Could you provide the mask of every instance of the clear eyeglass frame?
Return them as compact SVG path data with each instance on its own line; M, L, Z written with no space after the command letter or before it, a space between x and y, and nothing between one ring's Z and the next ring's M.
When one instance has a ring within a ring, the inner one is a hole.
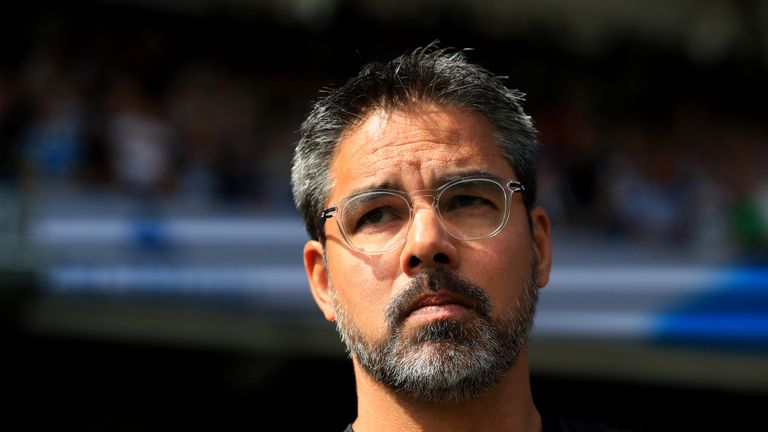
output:
M437 218L443 229L455 238L466 241L471 241L489 238L498 235L508 223L512 198L515 193L522 193L526 190L523 184L515 180L501 180L493 177L483 176L471 176L450 181L436 189L427 189L408 192L391 189L373 189L354 194L343 199L337 203L321 211L320 216L323 223L330 218L334 219L347 245L357 251L369 255L380 255L395 249L404 243L413 221L415 213L412 199L416 197L432 197L431 207L438 217ZM409 220L399 239L383 249L370 250L360 248L355 245L351 239L344 224L344 209L351 201L377 193L384 193L401 197L409 208ZM465 236L451 230L444 220L438 205L443 194L453 187L476 181L487 182L497 185L504 194L503 216L498 226L489 233L477 236Z

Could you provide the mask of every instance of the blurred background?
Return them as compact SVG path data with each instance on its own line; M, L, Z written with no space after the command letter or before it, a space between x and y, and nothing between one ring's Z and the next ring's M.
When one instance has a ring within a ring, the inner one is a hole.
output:
M540 408L639 430L767 430L764 412L768 397L768 111L768 2L757 0L534 1L460 0L118 0L51 2L32 0L4 7L0 24L0 318L2 335L3 431L53 427L75 430L254 429L280 421L289 429L342 430L355 416L354 377L343 347L311 301L299 255L306 236L290 197L289 164L299 125L323 86L341 83L369 61L385 60L438 39L443 47L470 48L469 58L508 78L508 85L523 91L542 140L540 202L552 217L555 259L551 284L543 291L530 353L534 395Z

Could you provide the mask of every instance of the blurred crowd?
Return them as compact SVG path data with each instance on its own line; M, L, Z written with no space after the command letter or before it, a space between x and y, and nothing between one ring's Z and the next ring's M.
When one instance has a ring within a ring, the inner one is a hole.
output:
M629 118L604 114L602 118L594 118L594 112L577 100L566 100L539 116L538 123L545 151L540 178L543 203L555 220L563 225L635 242L659 244L690 249L701 255L731 254L764 262L768 256L768 167L768 124L725 114L721 110L684 100L671 102L662 116L650 119L640 115Z
M72 189L85 191L105 190L124 196L151 199L183 198L204 205L230 203L247 205L274 204L281 209L290 204L287 173L294 132L299 126L301 106L292 107L286 104L292 89L257 76L246 76L220 63L197 60L157 75L152 71L139 71L109 66L110 58L70 58L70 52L36 52L20 69L0 71L0 139L3 145L0 181L31 190ZM276 104L273 97L283 98Z
M258 64L242 67L229 64L225 56L182 53L155 27L116 31L103 27L83 37L28 44L29 50L0 65L0 186L28 193L35 190L75 190L86 194L96 191L140 199L182 200L204 206L244 205L269 215L293 212L289 187L289 165L298 126L327 77L300 70L259 69ZM600 78L578 80L565 92L542 103L532 103L530 110L542 137L540 202L548 209L559 230L585 231L607 237L705 250L729 248L751 256L765 254L768 237L768 124L759 120L759 115L747 118L684 98L666 97L664 114L651 116L628 100L621 116L597 107L592 95Z

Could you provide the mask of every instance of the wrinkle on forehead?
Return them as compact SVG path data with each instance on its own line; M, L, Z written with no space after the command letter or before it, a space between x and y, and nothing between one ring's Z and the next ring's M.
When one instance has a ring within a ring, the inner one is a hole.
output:
M455 120L457 114L466 115L467 113L456 108L445 108L431 105L427 106L420 105L406 110L401 110L389 112L381 111L375 112L349 133L364 132L368 147L361 146L359 150L366 150L373 154L383 148L394 148L420 142L432 142L438 144L453 144L458 145L466 141L467 137L475 134L479 131L463 129L459 126L476 126L475 122L464 121L459 125Z
M458 108L433 105L418 105L404 109L388 112L381 110L374 112L361 122L353 126L343 135L333 165L335 173L338 160L355 161L354 166L344 167L355 173L357 178L374 177L379 174L377 167L385 167L389 169L396 167L402 170L416 170L422 168L425 163L440 165L460 165L478 152L478 141L489 139L495 140L491 124L480 115Z

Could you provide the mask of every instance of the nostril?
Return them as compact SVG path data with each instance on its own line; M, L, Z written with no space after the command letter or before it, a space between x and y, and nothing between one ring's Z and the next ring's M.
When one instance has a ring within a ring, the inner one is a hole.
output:
M436 263L443 264L447 264L449 263L449 259L447 255L443 253L437 253L433 258L434 262Z
M409 265L412 269L413 268L417 266L421 263L421 260L418 258L414 256L411 256L409 261Z

